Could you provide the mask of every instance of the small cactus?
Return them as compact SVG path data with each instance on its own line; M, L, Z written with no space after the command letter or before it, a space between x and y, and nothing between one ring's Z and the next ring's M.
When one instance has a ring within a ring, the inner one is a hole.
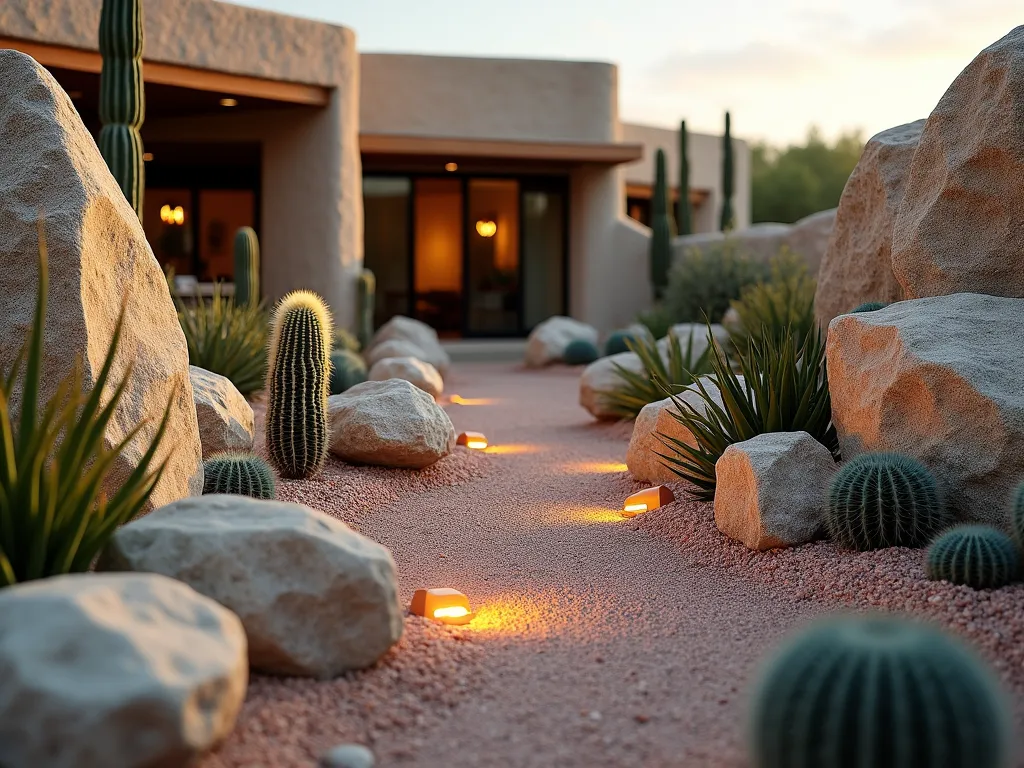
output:
M234 244L234 302L240 306L254 306L260 303L260 256L258 239L254 230L250 227L245 226L238 229L235 235Z
M226 453L213 456L204 462L205 476L203 494L229 494L242 495L260 499L273 499L275 495L275 483L273 471L267 462L255 455L240 453Z
M1013 492L1011 496L1010 511L1010 531L1019 548L1024 549L1024 481Z
M328 447L327 401L329 388L332 323L330 314L321 298L312 292L300 290L286 295L276 307L272 318L267 381L268 403L266 421L266 440L271 460L283 477L294 479L308 478L318 472L324 464Z
M725 113L725 128L723 136L722 153L722 206L720 216L720 230L727 233L736 227L735 214L733 206L734 178L735 171L734 166L733 146L731 136L731 119L730 112Z
M655 156L655 180L652 192L650 221L651 235L649 246L650 273L655 299L661 299L668 287L668 278L672 260L672 248L671 244L674 221L671 215L667 182L665 152L659 148Z
M965 585L977 589L998 588L1013 582L1018 578L1020 570L1020 555L1014 542L1009 536L995 528L983 525L961 525L950 529L936 538L928 548L926 560L926 573L930 580L944 580L954 584Z
M640 341L641 335L629 330L619 330L610 334L605 343L604 355L608 356L628 351L630 351L627 342L631 341L635 344Z
M335 327L332 342L332 349L343 349L355 352L360 351L360 344L355 335L346 329L341 327Z
M351 350L336 347L331 353L330 395L342 393L355 385L367 380L367 367L362 357Z
M356 335L361 349L368 349L374 331L375 297L376 283L374 273L368 269L363 269L359 276L357 284L357 331Z
M896 546L919 547L926 543L950 523L950 518L940 500L936 480L930 471L915 459L898 454L886 453L870 453L856 457L838 471L831 485L825 520L830 537L840 545L851 549L866 550Z
M888 306L888 304L880 302L866 302L859 305L850 311L851 315L852 313L873 312L882 309Z
M563 360L567 365L574 366L588 364L597 360L600 355L596 347L592 342L581 339L577 339L570 342L565 349L563 356Z
M934 629L896 617L842 617L823 620L793 637L764 669L755 691L751 713L750 743L753 768L790 768L795 766L839 768L907 768L911 766L944 766L948 768L1005 768L1010 754L1012 726L1004 696L987 668L958 642Z

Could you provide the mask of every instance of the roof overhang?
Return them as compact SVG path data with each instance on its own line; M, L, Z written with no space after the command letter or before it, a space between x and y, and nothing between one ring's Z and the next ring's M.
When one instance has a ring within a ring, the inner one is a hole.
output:
M642 159L644 147L640 144L607 143L544 142L435 137L362 133L359 140L361 153L371 155L406 156L428 157L433 156L455 159L470 158L483 158L501 160L523 160L605 164L612 165L632 162Z

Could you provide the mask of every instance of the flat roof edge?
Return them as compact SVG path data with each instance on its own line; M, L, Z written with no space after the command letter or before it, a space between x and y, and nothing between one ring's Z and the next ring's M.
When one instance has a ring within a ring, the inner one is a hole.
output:
M428 155L449 157L546 160L609 164L629 163L643 158L643 145L630 143L607 143L442 137L371 133L361 133L359 138L360 150L366 154L423 156Z

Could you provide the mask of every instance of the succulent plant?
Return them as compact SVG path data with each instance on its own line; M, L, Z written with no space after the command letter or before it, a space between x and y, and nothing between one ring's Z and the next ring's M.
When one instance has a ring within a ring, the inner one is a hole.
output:
M332 342L332 348L349 350L353 352L357 352L361 349L359 341L355 335L346 329L341 327L335 327Z
M736 225L733 204L734 176L734 163L733 146L731 136L731 119L730 112L725 113L725 128L723 136L722 155L722 206L720 216L720 229L724 232L730 232Z
M889 616L843 617L825 619L793 636L764 668L754 692L750 729L751 763L756 768L828 767L833 768L907 768L911 766L943 766L947 768L1004 768L1010 756L1011 722L1003 695L989 670L957 641L928 626Z
M332 324L330 314L321 298L312 292L301 290L286 295L275 308L272 320L266 391L268 400L266 423L266 440L271 460L282 476L292 479L307 478L318 472L324 464L328 447L327 401L329 389Z
M356 335L361 349L366 349L370 343L374 330L375 298L376 283L374 273L370 270L364 268L360 273L357 284L357 331Z
M679 149L679 193L676 208L676 222L678 234L682 236L691 234L692 226L692 210L689 195L689 183L690 177L688 157L688 134L685 120L681 121L679 136L680 140Z
M859 305L850 311L850 313L859 313L876 311L885 308L888 304L880 302L866 302Z
M260 255L258 238L252 227L244 226L237 230L234 241L234 302L241 306L257 306L260 302Z
M605 341L604 350L604 355L609 356L629 351L628 341L636 343L644 334L630 330L620 330L612 332Z
M367 380L367 367L362 357L351 350L336 347L331 353L331 363L330 386L329 391L331 395L340 394L355 385Z
M655 181L652 193L651 206L650 269L655 298L660 300L664 295L668 285L670 268L672 261L672 248L671 243L674 221L671 215L666 175L665 152L659 148L655 156Z
M1020 548L1024 549L1024 482L1021 482L1012 493L1010 504L1010 531L1015 541Z
M952 528L939 535L928 548L926 559L926 572L929 579L945 581L978 589L1002 587L1016 580L1020 574L1020 554L1014 541L1005 533L993 527L984 525L961 525Z
M582 339L577 339L572 341L567 345L563 354L563 360L567 365L574 366L588 364L595 361L600 356L596 346L592 342Z
M204 494L227 494L242 495L260 499L273 499L275 495L275 481L273 472L268 463L256 455L241 453L225 453L212 456L204 462Z
M896 546L921 547L950 524L951 518L940 498L936 480L930 471L916 459L896 453L868 453L854 458L839 470L831 485L825 520L830 537L840 545L852 549L867 550Z

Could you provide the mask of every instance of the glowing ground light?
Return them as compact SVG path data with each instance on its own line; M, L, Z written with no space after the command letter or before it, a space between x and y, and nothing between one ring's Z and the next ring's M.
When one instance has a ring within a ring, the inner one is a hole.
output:
M462 432L457 439L457 445L463 445L471 449L478 450L482 450L488 448L488 442L486 436L478 432Z
M673 492L665 486L655 486L638 492L627 497L624 503L622 513L623 517L633 517L639 514L658 508L675 500Z
M423 616L446 624L459 625L467 624L474 618L475 613L471 611L468 599L466 595L454 589L448 588L417 589L410 605L410 612L415 615Z

